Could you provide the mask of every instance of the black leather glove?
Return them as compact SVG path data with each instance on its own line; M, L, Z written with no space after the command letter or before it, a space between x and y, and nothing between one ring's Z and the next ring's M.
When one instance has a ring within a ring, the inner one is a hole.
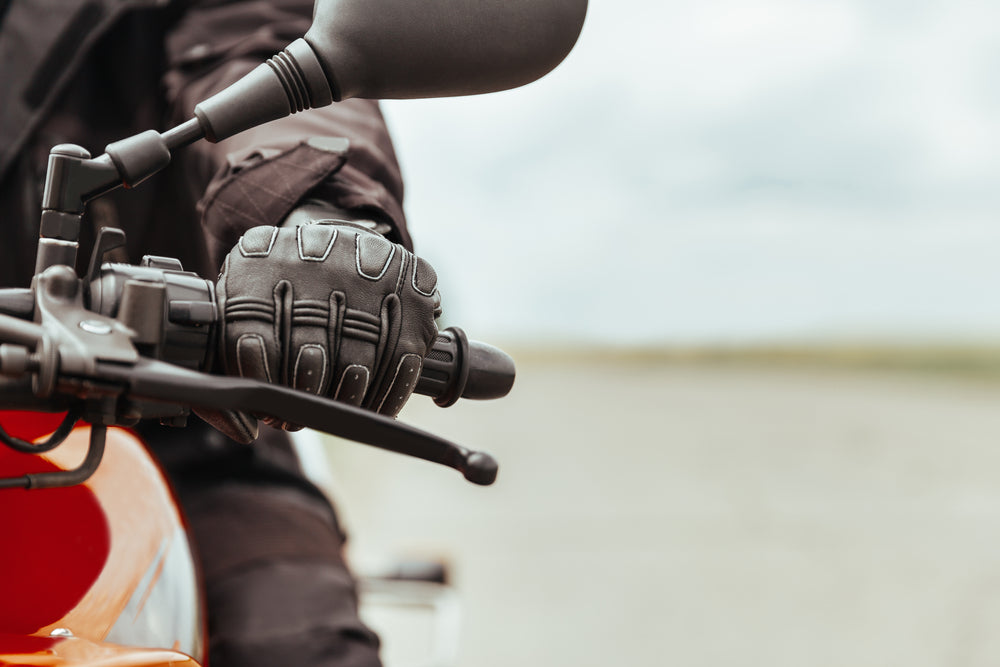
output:
M268 381L327 396L395 417L416 387L424 356L429 352L438 331L434 319L441 313L436 274L427 262L362 225L326 220L294 227L258 226L247 231L225 260L216 288L221 323L220 354L222 368L226 373ZM237 440L251 441L257 430L244 416L229 415L243 421L227 427L209 421ZM294 424L271 423L279 428L294 429Z

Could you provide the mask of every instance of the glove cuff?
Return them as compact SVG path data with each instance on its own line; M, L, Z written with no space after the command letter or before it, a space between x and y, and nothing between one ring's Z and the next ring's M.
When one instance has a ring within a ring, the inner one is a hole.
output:
M354 227L389 238L394 230L391 224L362 215L358 212L341 209L325 201L314 199L307 199L289 213L279 226L284 227L294 227L313 224L329 223Z

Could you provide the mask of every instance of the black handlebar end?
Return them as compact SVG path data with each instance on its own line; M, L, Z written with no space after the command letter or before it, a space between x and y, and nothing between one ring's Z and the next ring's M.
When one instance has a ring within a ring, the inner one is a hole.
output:
M483 452L472 452L466 458L463 470L463 474L466 480L475 484L485 486L493 484L496 479L498 472L498 462L491 456Z
M512 358L500 349L484 343L468 339L463 330L457 327L450 327L439 334L424 362L422 372L414 393L431 396L439 407L447 407L454 404L460 398L483 400L501 398L509 393L515 378L515 366Z

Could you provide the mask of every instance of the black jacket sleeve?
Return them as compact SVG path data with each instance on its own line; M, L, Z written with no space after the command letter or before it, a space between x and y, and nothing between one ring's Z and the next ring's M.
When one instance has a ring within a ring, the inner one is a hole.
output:
M198 142L179 157L184 163L185 183L198 203L210 255L218 263L247 228L263 224L278 224L306 195L325 199L335 206L391 225L393 239L411 248L402 207L403 187L400 170L384 119L375 100L349 100L321 109L309 110L253 129L216 144ZM244 2L197 2L186 10L167 38L168 71L164 82L174 124L191 118L194 105L229 85L305 33L310 24L313 2L300 0L256 0Z

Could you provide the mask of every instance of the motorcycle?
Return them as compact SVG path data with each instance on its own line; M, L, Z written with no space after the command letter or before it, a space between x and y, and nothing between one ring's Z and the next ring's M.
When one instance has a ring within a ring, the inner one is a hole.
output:
M124 233L111 227L100 231L85 276L75 272L81 218L87 203L119 187L132 188L170 163L171 153L199 140L218 141L279 117L349 98L412 98L486 93L520 86L544 75L566 57L582 27L587 0L427 0L317 0L312 26L305 36L227 89L196 106L193 119L163 133L151 130L111 144L95 159L80 146L58 145L50 152L35 274L30 288L0 288L0 409L6 410L0 424L0 512L3 540L0 550L0 665L197 665L204 660L206 641L199 586L181 515L164 476L130 427L147 418L183 426L193 408L244 411L449 466L480 486L493 483L499 467L492 457L378 414L286 387L208 373L218 333L214 286L170 258L146 256L138 266L104 261L108 253L124 245ZM442 330L425 362L415 391L446 407L461 398L486 399L506 395L514 380L513 360L495 347L469 340L459 328Z

